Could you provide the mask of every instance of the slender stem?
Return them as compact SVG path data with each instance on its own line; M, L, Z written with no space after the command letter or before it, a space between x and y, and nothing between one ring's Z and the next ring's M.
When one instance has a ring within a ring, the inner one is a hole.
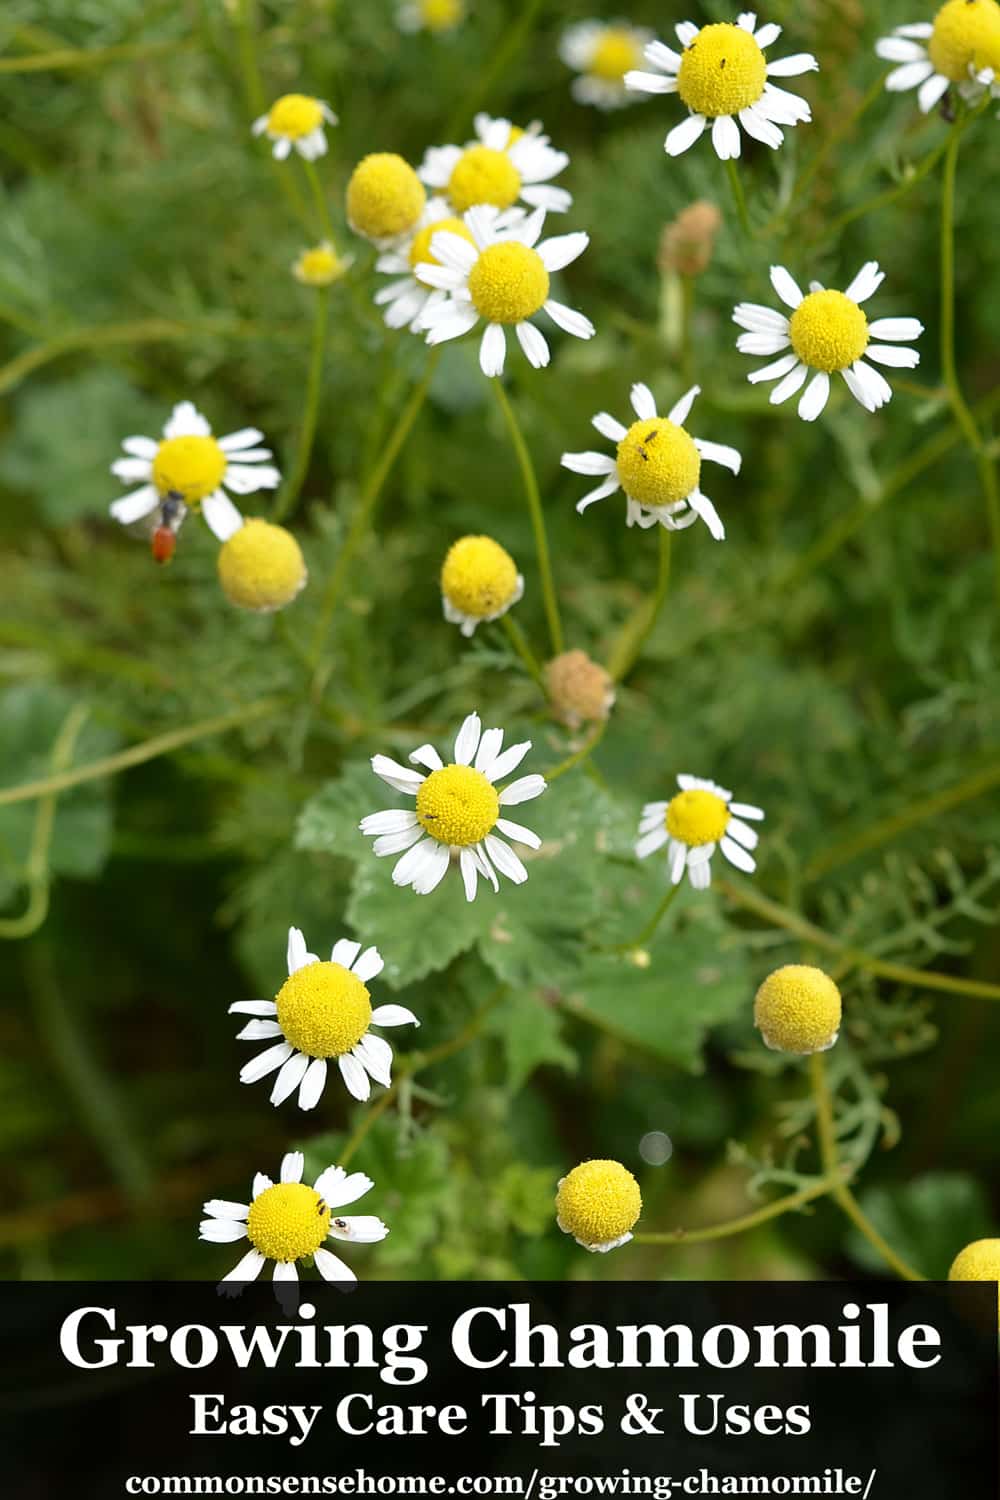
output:
M67 789L149 761L192 742L262 718L275 711L279 705L279 700L272 698L255 701L229 713L196 722L154 737L110 756L21 785L0 789L0 806L31 800Z
M827 1079L824 1054L818 1052L809 1058L810 1081L815 1102L820 1153L823 1166L828 1176L833 1177L840 1171L832 1100ZM926 1279L893 1250L864 1213L846 1182L835 1181L830 1195L860 1232L903 1280L917 1282Z
M543 670L531 648L521 627L508 611L499 621L513 648L523 663L529 674L547 697L547 691Z
M381 491L426 399L440 352L440 346L431 352L424 375L412 392L378 461L364 485L353 517L339 554L326 583L310 656L314 671L318 665L348 571L370 525Z
M889 205L908 193L920 182L931 173L946 151L948 144L947 139L931 151L899 182L857 205L823 227L821 239L834 239L850 224L856 220Z
M731 159L727 159L725 165L734 201L742 229L747 238L753 238L753 233L750 222L742 183L735 162Z
M42 927L48 914L50 882L49 855L54 826L58 793L52 792L38 801L31 844L25 867L25 876L28 887L28 903L22 916L0 920L0 939L21 939L31 935ZM77 738L90 712L88 705L76 704L68 713L56 738L50 762L50 771L57 774L70 763Z
M527 0L520 15L512 23L505 21L502 39L495 49L489 50L483 69L456 106L442 133L442 139L453 141L465 128L481 102L491 96L494 82L502 77L527 39L544 0Z
M543 508L535 469L517 417L500 378L490 381L495 390L521 472L535 539L536 552L553 654L560 654L563 649L563 634L553 576Z
M316 208L321 233L334 251L336 251L336 242L328 204L314 160L301 158Z
M880 74L873 82L854 110L838 123L837 127L829 132L820 146L795 182L786 207L766 227L764 232L768 233L776 222L788 214L825 163L832 150L851 133L864 115L881 97L884 91L885 74Z
M653 630L669 590L671 569L672 533L665 527L661 525L657 527L659 534L659 558L656 590L652 600L642 605L631 623L623 632L608 667L609 674L616 681L621 681L626 677L640 656L642 648Z
M941 233L941 350L943 374L956 419L974 456L986 501L994 554L995 588L998 604L1000 604L1000 497L994 460L987 449L975 418L964 397L958 375L955 352L955 198L958 158L965 121L961 120L953 127L947 143L942 188Z
M121 61L131 62L166 53L183 50L195 44L194 36L139 43L116 44L100 48L60 48L30 55L0 58L0 74L94 68Z
M948 992L976 998L1000 1001L1000 985L910 967L882 960L871 954L841 941L796 913L761 895L750 887L736 886L726 879L718 882L719 889L728 899L761 917L765 920L826 951L840 954L846 969L857 967L878 976L919 989Z
M232 14L237 36L238 53L246 102L251 121L264 114L266 105L264 89L257 58L256 43L257 9L256 0L235 0ZM269 154L270 167L279 187L296 217L308 228L309 217L297 186L288 172Z
M311 352L301 432L293 471L274 508L273 521L280 521L291 513L298 498L308 470L317 424L322 382L331 289L324 287L315 290L316 301Z
M615 953L625 953L644 947L654 935L662 919L670 908L680 891L682 885L679 883L670 885L651 918L636 937L627 942L603 947L600 951Z
M748 1214L708 1227L689 1231L684 1229L662 1232L640 1232L633 1237L636 1244L663 1245L693 1244L735 1236L804 1206L833 1192L844 1180L844 1169L823 1177L794 1193L786 1195Z
M545 780L549 784L588 759L603 737L608 725L608 720L604 719L599 724L585 744L550 770L544 773Z

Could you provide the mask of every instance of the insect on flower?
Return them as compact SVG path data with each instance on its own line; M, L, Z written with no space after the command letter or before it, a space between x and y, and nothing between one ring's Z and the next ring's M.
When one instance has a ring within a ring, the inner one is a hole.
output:
M176 550L177 536L186 514L186 507L180 492L170 490L164 498L151 534L151 552L154 559L160 566L171 562Z

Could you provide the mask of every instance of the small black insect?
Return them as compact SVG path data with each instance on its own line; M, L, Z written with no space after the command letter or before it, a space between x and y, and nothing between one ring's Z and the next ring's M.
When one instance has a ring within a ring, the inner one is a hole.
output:
M724 69L726 65L726 58L724 57L720 59L720 69Z
M329 1211L325 1202L319 1198L317 1206L318 1215L321 1216Z
M338 1218L333 1221L335 1227L342 1230L346 1230L348 1228L347 1221L343 1218Z

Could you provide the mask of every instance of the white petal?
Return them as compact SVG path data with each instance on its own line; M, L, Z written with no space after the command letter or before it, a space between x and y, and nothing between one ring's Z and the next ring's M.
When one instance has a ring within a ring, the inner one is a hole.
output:
M762 97L756 102L755 107L765 118L779 125L792 126L811 121L811 112L808 103L800 97L767 81Z
M757 832L739 818L731 817L726 830L727 834L747 849L752 850L756 848L759 840Z
M778 360L749 374L747 378L750 383L755 383L777 379L789 373L798 363L798 357L794 352L783 356Z
M448 846L428 838L408 852L393 869L392 878L396 885L410 885L417 894L429 894L441 882L448 870L450 861ZM412 862L405 866L407 860Z
M674 29L676 35L682 46L686 49L697 36L699 29L694 23L688 22L682 22L675 25Z
M364 985L383 971L384 961L376 946L369 946L353 964L353 973Z
M691 507L705 522L714 540L721 541L725 539L725 529L722 521L714 505L708 497L696 489L688 498L688 503Z
M339 1281L356 1282L357 1278L355 1274L345 1262L325 1249L321 1247L314 1252L314 1264L324 1280L335 1282Z
M288 935L286 957L288 972L289 976L310 962L315 961L309 954L304 936L300 929L291 926Z
M253 1001L235 1002L228 1007L228 1014L246 1014L256 1016L266 1016L273 1017L276 1013L276 1006L273 1001L255 1000Z
M654 40L646 45L643 50L644 57L651 65L667 73L678 73L683 58L679 54L658 40Z
M735 475L739 474L742 461L740 452L732 447L705 441L700 439L695 439L695 445L702 458L725 467Z
M548 365L551 357L549 346L543 334L531 322L523 321L516 325L515 332L521 348L533 368L543 368Z
M584 315L560 302L550 298L543 305L546 312L557 326L571 335L583 339L589 339L594 336L596 330L592 322Z
M253 427L248 427L234 432L218 439L219 446L226 453L233 453L247 449L252 449L263 440L264 436L263 432Z
M371 760L372 769L382 780L397 790L414 794L426 778L423 774L402 765L383 755L374 755Z
M877 319L869 324L869 333L878 340L909 342L921 336L925 328L919 319L902 317L898 318L889 318Z
M152 470L149 460L139 457L123 457L115 460L110 467L114 476L126 484L134 483L138 481L150 479Z
M748 333L740 334L737 340L737 348L741 353L756 357L768 356L779 353L788 348L790 340L787 333Z
M753 857L737 843L733 840L725 836L721 840L720 847L723 855L737 868L747 873L752 873L756 868L756 863Z
M774 405L781 404L799 391L805 383L809 374L808 367L799 363L774 389L770 396L770 403Z
M433 235L430 242L430 253L444 266L460 272L463 278L467 276L478 260L478 253L476 247L463 237L448 231L442 230Z
M344 1054L338 1058L339 1069L348 1092L356 1099L363 1102L370 1097L370 1084L368 1075L360 1062L354 1057L349 1054Z
M754 39L761 50L765 50L781 35L782 27L774 23L768 23L762 25L754 34Z
M245 1223L232 1220L210 1218L202 1221L199 1226L199 1238L204 1241L215 1243L233 1243L241 1239L247 1238L247 1227Z
M683 426L701 390L700 386L694 385L674 404L668 415L668 420L678 426Z
M934 74L935 70L933 63L926 59L905 63L890 73L885 80L885 86L888 91L896 92L907 91L918 86Z
M275 466L259 463L228 463L222 483L236 494L249 495L264 489L272 489L277 487L281 479L280 471ZM216 494L225 494L222 489Z
M211 531L219 541L225 542L243 527L243 516L222 489L202 501L202 514Z
M471 848L462 848L460 852L459 861L460 872L467 902L471 902L475 899L478 877L478 865Z
M170 418L164 428L164 437L169 439L184 435L211 436L211 426L190 401L184 401L175 405Z
M560 463L570 471L587 476L606 475L612 472L616 467L616 460L608 455L593 451L577 453L564 453L561 457Z
M784 266L775 265L770 268L770 279L775 291L785 305L793 309L797 308L803 300L803 294L794 279Z
M902 63L924 60L927 56L927 49L918 42L897 36L879 38L875 45L876 55L887 61Z
M159 495L154 485L146 485L128 495L120 497L110 504L110 515L122 525L130 525L147 515L159 506Z
M410 754L409 758L412 763L422 765L431 771L443 769L443 760L433 745L428 743L421 746Z
M778 125L770 121L752 106L741 110L738 117L741 125L751 137L773 149L780 147L784 139L783 132Z
M314 1183L315 1190L330 1209L334 1209L354 1203L366 1194L373 1186L373 1181L362 1172L356 1172L349 1174L340 1166L330 1166L321 1173Z
M576 232L548 239L538 247L538 254L548 272L556 272L570 264L581 255L589 243L589 235L584 232Z
M524 826L502 817L497 820L496 827L509 838L530 848L537 849L541 847L542 840L539 835Z
M501 806L513 806L535 798L544 792L547 784L543 776L536 774L531 774L520 778L503 789L499 795L499 802Z
M427 324L429 330L426 340L427 344L432 346L461 337L471 330L479 322L479 314L472 305L461 306L450 302L441 310L449 315L438 321L435 314L435 320Z
M669 132L664 143L664 150L670 157L676 157L694 145L704 132L708 121L703 115L693 114Z
M388 1228L377 1215L351 1215L338 1218L339 1222L332 1222L329 1232L329 1238L356 1243L375 1243L385 1238L389 1232Z
M592 424L598 432L609 440L616 443L621 441L626 435L628 429L608 413L600 412L593 417Z
M614 473L603 483L583 496L576 504L576 511L582 514L589 506L615 492L621 487L616 468Z
M723 161L738 159L741 153L741 139L739 129L732 116L724 115L715 118L712 129L712 143L718 157Z
M854 375L861 378L870 396L874 401L876 410L887 404L892 398L892 388L879 371L862 360L857 360L852 368Z
M405 1024L421 1025L419 1021L412 1011L397 1004L386 1004L374 1008L371 1017L372 1024L381 1027L392 1027Z
M481 721L478 714L474 712L464 720L456 737L454 745L454 761L460 765L471 765L478 749L482 730Z
M296 1183L301 1182L304 1168L304 1154L299 1151L286 1153L282 1160L280 1172L280 1182L285 1183Z
M485 375L492 378L500 376L503 372L506 355L506 341L503 327L499 324L489 324L484 331L480 346L480 367Z
M790 328L789 320L783 312L758 304L740 303L733 309L733 321L750 332L788 335Z
M154 439L139 435L126 437L121 446L126 453L144 459L151 460L156 457L159 445Z
M282 1029L276 1020L263 1020L255 1019L248 1022L237 1034L236 1039L256 1041L268 1039L283 1035Z
M630 401L636 416L641 420L654 420L657 416L656 402L649 387L643 383L637 382L631 387L630 396Z
M711 868L710 861L696 862L692 864L689 855L688 868L688 874L692 887L697 890L707 889L711 883Z
M781 59L769 60L767 64L767 76L788 77L795 76L818 70L819 64L813 55L806 53L799 53Z
M531 748L531 740L513 744L492 759L489 764L480 767L489 780L494 783L503 779L517 768Z
M638 859L644 859L661 848L668 841L669 835L666 828L661 821L660 825L642 834L635 844L635 853Z
M828 401L830 392L830 378L826 372L821 371L814 375L799 402L798 413L803 421L813 421L822 413Z
M920 362L920 355L918 351L897 346L887 345L869 344L866 353L866 358L886 367L906 369L916 368Z
M894 30L895 35L905 37L927 39L933 35L933 24L929 22L922 22L897 26Z
M393 1054L391 1046L385 1039L368 1032L355 1047L352 1054L368 1072L375 1081L386 1087L391 1086L391 1069Z
M755 820L763 820L766 816L763 810L755 805L734 802L730 802L730 811L742 818L749 818Z
M844 295L860 304L868 300L880 286L884 279L885 273L880 271L878 262L871 261L864 264L861 269L846 289Z
M623 82L626 90L653 95L659 95L676 93L678 89L678 81L676 75L667 75L640 70L629 70L624 75Z
M311 1059L303 1053L295 1053L282 1066L274 1083L270 1097L271 1104L277 1106L284 1102L299 1086L310 1064Z
M365 818L365 832L369 834L378 834L397 833L418 826L416 812L406 809L391 809L370 815ZM340 958L333 961L344 962ZM361 951L358 944L356 951Z
M671 841L668 853L671 883L675 885L680 883L683 876L687 860L687 847L678 841Z
M528 873L521 860L503 840L489 833L484 840L486 851L498 870L515 884L524 883L528 877Z
M383 857L403 852L417 843L423 835L423 830L418 823L413 826L397 833L383 835L375 838L372 847L372 851L376 857ZM362 828L363 833L368 831Z
M259 1172L255 1174L252 1187L252 1196L255 1200L260 1194L273 1185L272 1180L265 1174Z
M310 1062L300 1084L298 1101L300 1109L305 1110L312 1109L320 1099L326 1083L328 1066L325 1058L315 1058Z
M275 1262L273 1274L273 1279L275 1282L298 1281L298 1272L294 1262Z
M293 1049L290 1043L282 1042L257 1055L241 1068L239 1076L240 1082L244 1084L252 1084L284 1064L292 1054Z
M203 1203L203 1212L212 1217L242 1222L246 1221L249 1211L249 1205L229 1200L211 1199Z
M258 1277L265 1264L265 1257L257 1249L251 1249L223 1279L225 1281L253 1281Z

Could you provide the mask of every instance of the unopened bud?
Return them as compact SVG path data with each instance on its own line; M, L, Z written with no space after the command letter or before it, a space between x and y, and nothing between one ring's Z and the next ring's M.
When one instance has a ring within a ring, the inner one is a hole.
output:
M662 232L658 256L659 269L663 272L671 271L690 277L698 276L706 270L712 257L716 235L721 224L721 213L714 203L704 200L699 200L687 206Z
M555 715L571 729L576 729L586 722L597 723L607 719L615 699L614 683L607 671L588 657L582 650L576 649L557 656L546 665L545 672L547 691Z

